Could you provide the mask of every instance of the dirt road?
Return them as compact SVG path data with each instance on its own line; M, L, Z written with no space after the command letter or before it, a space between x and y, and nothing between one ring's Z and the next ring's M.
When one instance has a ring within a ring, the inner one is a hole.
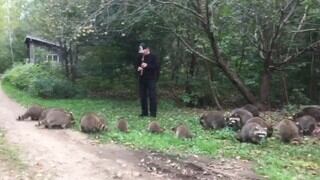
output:
M15 144L20 150L22 160L28 167L25 172L18 174L13 171L4 173L6 168L2 169L0 160L0 180L32 179L33 180L105 180L111 179L136 180L181 179L185 180L246 179L263 179L255 174L252 169L252 164L246 160L223 159L214 159L203 157L194 156L180 157L142 150L138 151L131 150L119 145L113 144L99 144L90 139L84 134L69 129L65 130L58 129L54 130L42 129L35 127L36 122L28 121L16 121L16 117L24 112L26 109L10 99L5 95L0 86L0 128L5 130L6 139L9 144Z
M21 122L15 120L17 116L25 111L23 107L9 99L0 89L0 127L6 131L6 139L11 144L15 144L21 151L22 160L29 166L32 173L33 178L40 179L90 180L115 179L160 179L146 172L143 168L138 166L140 159L140 155L136 152L127 149L121 146L112 144L102 145L98 145L91 140L85 135L72 130L57 130L39 129L35 126L35 122L25 121Z

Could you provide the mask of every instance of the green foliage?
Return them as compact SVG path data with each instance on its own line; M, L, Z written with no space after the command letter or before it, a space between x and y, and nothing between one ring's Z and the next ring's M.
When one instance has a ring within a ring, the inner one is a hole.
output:
M47 100L38 98L34 98L20 91L5 83L3 87L8 94L22 104L27 105L36 103L48 107L59 107L64 108L73 112L77 123L75 129L79 130L79 122L82 115L86 112L97 112L102 114L107 118L109 131L93 135L103 142L115 141L134 148L145 148L165 152L183 154L195 154L208 155L214 158L224 157L229 158L238 158L250 160L256 163L255 170L262 175L266 176L270 179L298 179L317 179L320 175L318 170L320 167L320 151L318 144L314 144L310 141L306 141L303 145L299 146L283 144L279 140L272 138L261 145L256 145L243 143L239 143L234 137L235 133L227 129L219 131L207 131L202 129L198 123L199 113L190 109L180 109L165 101L160 101L159 112L157 119L166 130L164 134L154 135L146 131L147 124L154 119L150 118L140 119L137 115L140 109L137 101L122 101L110 99L106 100L76 99L78 100ZM176 138L170 128L180 123L186 123L195 135L195 138L191 140L181 140ZM130 131L128 134L121 133L115 128L118 117L124 117L128 118Z
M108 83L109 80L104 79L106 78L100 77L90 76L86 76L82 78L76 81L80 86L84 87L90 91L91 92L100 92L106 90L110 87L110 83Z
M299 111L299 106L294 104L289 104L283 107L283 109L287 112L293 115L294 113L295 115L295 112Z
M4 81L11 84L19 89L24 90L28 92L32 95L37 96L44 98L68 98L76 96L78 91L74 85L70 81L65 78L60 70L55 67L52 67L47 64L37 65L29 64L24 65L18 65L13 68L5 73L4 77Z
M180 97L183 103L184 102L186 104L191 104L189 105L197 106L199 104L198 99L199 101L199 97L197 93L194 92L190 94L186 93L183 93Z
M70 81L63 79L58 79L55 77L38 77L32 81L28 88L28 92L34 96L38 96L44 98L67 98L74 97L76 94L75 88Z
M1 48L0 55L0 74L4 73L4 71L10 68L15 62L21 62L25 57L26 51L25 47L24 40L28 26L24 25L24 22L21 21L21 13L22 7L27 2L18 0L19 1L6 1L0 0L0 50Z
M49 72L43 69L43 67L38 65L27 64L25 65L20 64L18 65L17 65L13 68L7 71L4 75L3 79L8 82L10 83L19 89L26 90L28 89L30 84L38 77L46 77L50 76Z
M132 47L127 45L127 41L122 40L124 39L120 39L116 42L106 44L102 44L95 46L85 46L79 48L79 59L77 67L77 75L76 84L88 90L92 94L101 94L101 95L110 93L117 94L121 94L121 92L129 92L127 91L135 92L137 84L137 74L133 65L136 60L136 51ZM129 94L125 97L130 97L132 93Z
M92 91L118 91L122 89L135 89L135 79L133 65L136 57L137 45L142 41L151 46L153 52L157 54L161 63L161 69L160 84L170 83L170 89L181 88L179 95L185 103L200 106L214 105L211 95L210 82L207 76L211 70L213 85L219 100L223 102L235 102L243 105L243 98L233 99L241 94L234 84L240 80L232 80L218 64L206 29L201 26L202 22L191 12L199 12L198 4L194 4L189 1L178 0L174 1L178 6L167 3L162 3L154 1L130 0L124 3L95 0L90 1L82 0L58 0L51 2L38 0L28 1L12 0L10 11L11 23L7 22L5 1L1 1L3 6L0 12L0 43L0 73L11 65L11 56L8 41L8 33L10 29L14 36L13 41L13 50L15 59L21 59L25 57L25 45L22 39L29 33L60 43L79 57L76 66L77 77L76 82ZM289 12L283 9L288 0L274 1L250 1L246 0L222 1L210 1L208 3L210 14L208 21L203 21L210 24L209 30L213 30L219 49L230 69L259 100L262 70L267 66L261 52L268 52L268 46L262 51L260 46L269 44L281 17L282 8L284 15ZM282 76L277 75L279 71L272 71L272 78L270 98L272 105L277 106L285 105L288 93L290 103L320 103L319 89L320 65L317 55L309 51L297 59L296 63L278 68L287 78L287 92L285 93L279 87L283 87ZM300 3L293 3L289 6L294 6L291 16L280 31L280 37L276 38L275 47L271 50L273 66L289 55L319 39L319 32L310 29L318 29L319 20L319 2L314 0L307 0ZM37 82L36 87L46 87L42 93L49 94L51 85L47 78ZM307 9L308 15L301 27L310 31L300 32L294 35ZM212 62L208 63L196 53L204 55ZM44 56L47 54L36 50L35 54ZM192 90L182 94L187 89ZM78 50L74 52L76 46ZM61 84L64 82L55 82Z
M4 73L7 69L9 69L11 65L11 61L6 58L0 58L0 74Z
M292 92L289 97L290 102L292 102L296 104L310 104L312 101L309 99L304 91L304 89L299 89L295 88L291 90L293 91Z

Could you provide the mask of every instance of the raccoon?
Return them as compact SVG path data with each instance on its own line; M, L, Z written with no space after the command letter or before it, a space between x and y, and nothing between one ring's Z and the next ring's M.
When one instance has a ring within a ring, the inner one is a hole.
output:
M188 138L192 138L193 136L189 129L186 125L180 125L171 129L173 130L171 131L174 131L177 137L183 139Z
M294 115L294 119L296 119L305 115L309 115L313 117L314 117L317 122L320 122L320 108L314 107L307 107L303 109L302 110L302 111L297 113Z
M267 137L271 137L273 132L273 127L269 124L263 119L259 117L252 117L254 118L250 118L246 123L250 123L253 122L258 123L261 127L266 128L267 128Z
M279 130L280 140L285 143L292 143L296 142L300 143L301 141L299 134L299 132L298 128L294 122L286 119L287 120L282 120L279 124Z
M161 128L160 124L158 122L154 121L153 121L149 123L148 127L148 131L152 133L161 133L165 130L162 128Z
M117 127L119 131L123 132L128 133L128 121L124 118L120 118L117 124Z
M252 113L253 116L255 117L259 116L259 111L258 107L255 106L251 104L246 104L245 106L241 107L241 108L246 110Z
M107 128L105 121L103 118L94 113L88 113L82 117L80 123L81 131L87 133L93 133L98 132L104 130L108 129Z
M43 112L41 115L38 126L45 125L43 126L50 129L53 128L63 128L63 129L71 127L74 123L74 121L73 114L70 112L66 112L65 110L56 108L52 108L44 111Z
M226 126L226 122L224 118L224 114L221 112L215 111L211 111L206 113L205 113L199 118L200 123L204 129L221 129L225 127Z
M309 115L306 115L302 116L296 119L296 125L298 126L299 130L300 133L304 135L311 135L314 129L315 129L317 124L315 118Z
M236 139L240 141L241 142L247 142L255 144L260 144L267 136L267 128L263 127L260 124L253 122L249 123L246 123L242 128L237 134Z
M239 108L232 110L231 114L227 119L227 126L230 127L235 130L238 130L242 128L246 122L248 120L253 117L252 113L244 109Z
M42 107L37 105L32 105L34 106L29 107L25 113L23 115L19 116L18 116L17 120L19 121L27 119L30 117L32 121L33 120L39 120L40 117L42 112L46 109Z
M313 131L312 136L319 138L320 138L320 127L315 127L317 128Z

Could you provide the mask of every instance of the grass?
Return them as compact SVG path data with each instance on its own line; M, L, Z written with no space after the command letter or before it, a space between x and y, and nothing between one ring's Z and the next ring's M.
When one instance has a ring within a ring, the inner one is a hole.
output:
M320 179L320 151L319 144L313 144L310 142L299 146L283 144L273 137L261 145L256 145L237 142L234 137L234 132L228 130L214 131L204 131L199 125L198 120L199 114L189 109L183 109L175 107L172 103L161 101L159 106L159 116L157 119L167 130L163 135L153 135L147 132L146 129L148 122L152 120L151 118L142 119L137 116L140 110L138 101L132 101L109 99L70 99L64 100L44 99L36 98L16 89L7 83L3 83L2 87L8 95L23 105L39 104L48 107L61 107L72 111L78 121L75 128L79 130L79 118L86 112L96 112L100 113L106 117L110 131L96 135L103 142L108 142L112 141L124 144L133 148L143 148L172 153L185 154L183 153L207 155L214 158L224 157L233 158L238 157L256 162L255 170L259 174L266 176L270 179L288 180L293 179ZM169 129L180 122L186 123L195 134L196 138L189 140L182 140L175 138L173 134ZM130 133L126 134L118 132L115 128L116 121L120 117L125 117L129 119Z

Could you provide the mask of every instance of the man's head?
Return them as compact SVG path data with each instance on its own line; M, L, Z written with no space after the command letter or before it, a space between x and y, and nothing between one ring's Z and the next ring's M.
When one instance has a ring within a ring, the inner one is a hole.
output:
M139 45L139 53L146 55L150 54L150 49L146 44L142 43Z

